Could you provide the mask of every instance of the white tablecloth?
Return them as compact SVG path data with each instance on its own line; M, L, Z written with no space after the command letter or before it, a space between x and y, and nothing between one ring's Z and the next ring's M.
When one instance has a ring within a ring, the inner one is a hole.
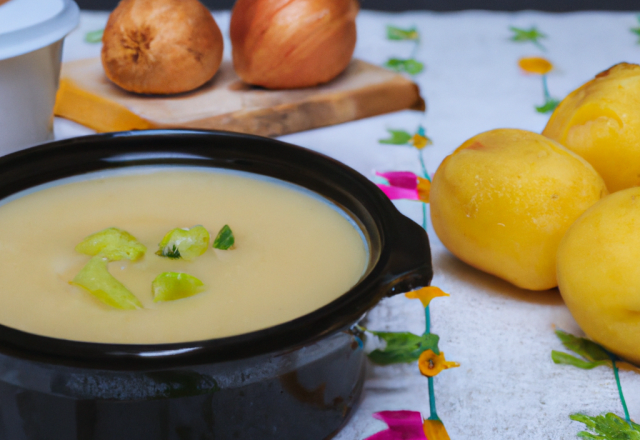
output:
M401 170L420 171L415 148L379 144L377 140L386 137L386 127L414 132L421 123L435 143L425 151L426 166L432 174L444 157L469 137L489 129L509 127L541 131L549 117L534 111L543 101L540 77L522 75L516 62L523 56L543 56L553 62L555 69L547 76L551 95L560 98L601 71L620 61L640 62L640 46L630 29L639 25L634 13L573 13L569 14L464 12L458 13L409 12L400 14L363 12L358 16L358 41L355 57L381 65L390 57L408 57L413 43L386 40L386 25L418 28L423 41L415 57L426 64L426 70L415 77L429 106L426 114L407 111L281 137L285 140L335 157L372 179L374 171ZM570 414L581 412L592 415L608 412L623 414L611 368L602 367L588 371L552 364L550 350L563 350L553 331L553 325L578 335L579 330L556 290L539 293L523 291L461 263L442 246L433 230L429 228L435 272L433 284L452 294L450 298L437 298L432 304L432 330L441 336L440 348L450 360L460 361L462 367L445 371L435 378L438 412L453 439L572 439L585 426L569 419ZM362 403L336 440L362 439L386 427L370 415L377 411L407 409L430 415L426 381L415 364L369 368ZM368 328L380 330L423 332L425 319L418 304L401 296L382 302L369 316ZM80 26L66 39L63 60L99 56L100 45L82 42L86 32L103 28L108 14L83 12ZM621 378L632 419L640 419L640 375L622 371ZM532 44L511 42L510 25L528 29L535 26L548 37L541 40L546 52ZM89 134L91 130L61 119L55 119L56 138ZM421 223L422 211L419 202L396 202L402 212ZM225 57L229 57L228 11L214 14L226 38Z

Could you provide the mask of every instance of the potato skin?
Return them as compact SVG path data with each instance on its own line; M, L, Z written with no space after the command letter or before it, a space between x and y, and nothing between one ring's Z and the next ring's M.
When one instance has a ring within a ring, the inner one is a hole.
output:
M128 91L144 94L174 94L192 90L202 85L214 76L220 66L223 50L223 40L221 32L208 9L197 0L122 0L110 16L103 35L102 62L106 76L117 85Z
M434 175L430 195L431 220L436 233L444 245L456 256L474 267L502 278L519 287L531 290L546 290L556 286L556 254L558 245L567 228L589 207L608 193L603 180L587 162L555 142L535 133L513 129L499 129L482 133L468 140L444 160Z
M621 63L599 74L593 79L569 94L559 105L550 118L542 134L552 138L588 161L603 178L610 192L640 185L640 66L635 64Z
M640 188L636 187L617 192L606 197L591 207L569 228L558 249L557 266L559 288L566 305L579 325L588 336L612 352L639 365L640 360L640 253Z
M286 89L310 87L330 81L347 67L352 57L356 42L356 28L355 19L359 9L358 0L237 0L233 9L230 26L234 68L244 82L272 89Z

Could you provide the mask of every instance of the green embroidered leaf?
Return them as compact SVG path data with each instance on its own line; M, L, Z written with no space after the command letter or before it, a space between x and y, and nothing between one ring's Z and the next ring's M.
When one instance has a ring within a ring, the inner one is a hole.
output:
M606 365L610 365L611 361L602 360L600 361L587 361L578 358L569 354L553 350L551 354L552 359L554 363L564 365L571 365L583 369L592 369L596 367Z
M387 131L390 133L391 137L387 139L382 139L378 142L382 144L403 145L408 144L412 137L412 135L407 132L403 130L398 130L388 129Z
M633 28L630 29L630 31L638 36L638 39L637 44L640 44L640 25L639 27ZM637 16L638 23L640 23L640 15Z
M546 48L538 40L546 38L548 36L542 33L534 26L529 29L525 29L512 26L509 27L513 34L510 39L515 42L531 42L545 52Z
M430 349L439 355L438 345L439 337L431 333L419 336L408 332L378 332L369 330L370 333L378 337L386 342L386 346L383 350L377 349L367 355L373 363L380 365L387 365L397 363L409 363L418 360L423 351Z
M577 354L582 356L590 361L608 361L611 359L609 353L600 345L588 339L577 337L561 330L556 330L555 333L562 343L565 348L572 351Z
M411 75L415 75L423 71L424 67L424 64L412 58L406 59L391 58L385 63L385 67L386 67L397 72L405 72Z
M536 106L535 108L537 112L542 113L548 113L553 112L558 105L559 105L560 101L550 98L541 106Z
M85 33L84 41L91 44L100 43L102 40L104 29L99 29L101 30L97 30Z
M585 424L587 429L592 432L583 431L578 433L578 437L586 439L601 440L640 440L640 425L633 422L628 422L622 418L612 413L592 417L581 414L570 415L570 419Z
M419 34L415 27L408 29L402 29L397 27L391 26L387 26L387 39L392 40L419 40Z
M235 239L232 231L228 225L224 225L219 232L215 239L213 243L213 248L223 250L227 250L233 246L235 242Z

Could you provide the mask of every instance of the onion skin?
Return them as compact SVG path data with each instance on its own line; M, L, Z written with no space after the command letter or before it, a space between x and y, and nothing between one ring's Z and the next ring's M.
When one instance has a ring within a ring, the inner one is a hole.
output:
M272 89L285 89L310 87L327 82L339 75L348 65L352 57L356 41L356 30L355 19L359 9L358 0L237 0L232 13L230 31L233 50L233 61L236 72L244 82Z
M209 10L197 0L122 0L110 16L103 37L102 62L105 73L109 79L122 88L132 92L144 94L174 94L192 90L200 86L212 78L220 66L223 50L223 40L222 35Z

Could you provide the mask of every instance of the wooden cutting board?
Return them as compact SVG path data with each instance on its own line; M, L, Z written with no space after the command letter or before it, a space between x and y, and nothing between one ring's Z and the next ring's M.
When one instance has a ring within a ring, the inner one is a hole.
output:
M293 90L268 90L244 84L235 73L230 62L225 62L213 79L195 91L167 97L163 96L139 95L127 92L110 82L105 75L99 58L64 63L54 112L56 116L64 117L101 132L156 128L184 128L217 129L268 136L276 136L345 122L404 109L425 110L425 105L417 85L404 77L388 70L359 60L353 60L345 72L329 83L312 88Z

